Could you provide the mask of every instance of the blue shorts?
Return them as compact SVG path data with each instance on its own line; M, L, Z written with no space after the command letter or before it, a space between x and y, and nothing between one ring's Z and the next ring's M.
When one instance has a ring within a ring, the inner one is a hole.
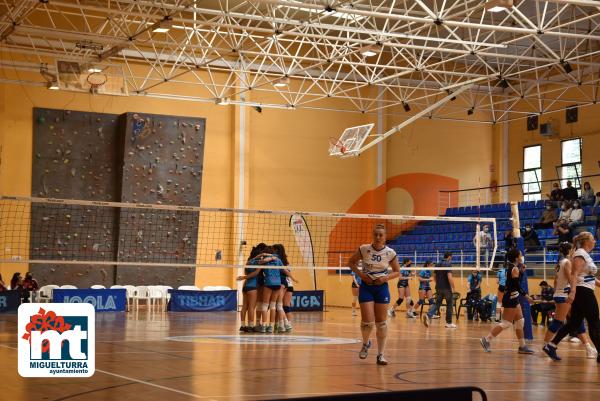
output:
M409 281L405 279L400 279L398 282L397 287L400 288L405 288L409 286Z
M519 293L515 290L512 294L508 292L505 292L503 297L502 300L502 307L507 308L516 308L519 304Z
M559 304L566 303L567 297L554 297L553 299L556 304Z
M586 333L586 329L584 321L582 321L580 326L577 332L577 334L584 334Z
M429 285L427 286L420 285L419 288L419 290L422 290L428 292L426 291L431 291L431 287Z
M361 285L359 288L359 303L374 302L378 304L388 304L390 301L390 295L388 283L385 283L381 285Z

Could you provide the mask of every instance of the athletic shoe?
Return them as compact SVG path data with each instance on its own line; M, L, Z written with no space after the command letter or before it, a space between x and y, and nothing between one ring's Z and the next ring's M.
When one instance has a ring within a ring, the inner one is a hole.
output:
M257 332L262 333L266 333L266 327L264 325L260 325L255 328L256 333Z
M520 346L518 349L518 353L521 354L534 354L534 351L527 346L526 345L524 346Z
M392 308L391 307L388 311L388 316L391 317L395 317L396 315L396 313L394 309Z
M266 332L268 333L272 333L273 331L273 326L270 325L266 327Z
M545 354L555 361L560 361L561 359L557 354L556 350L557 351L556 347L546 344L542 349Z
M247 327L243 325L241 325L239 331L242 332L247 332Z
M362 359L366 359L368 355L368 351L371 346L371 341L369 340L367 344L363 344L360 352L359 353L359 358Z
M378 354L377 357L376 361L377 365L387 365L388 363L388 361L384 358L383 354Z
M418 315L416 313L412 312L407 312L406 316L409 318L416 318Z
M432 319L440 319L440 315L433 315Z
M581 340L579 338L575 337L571 337L567 340L570 342L575 343L581 343Z
M598 352L589 344L587 344L586 349L586 357L589 359L594 359L598 357Z
M252 326L246 326L246 331L247 333L251 333L255 331L254 327Z
M457 328L457 326L455 324L451 323L446 323L445 326L445 328Z
M293 327L291 323L287 322L289 323L285 323L284 327L286 332L291 332Z
M480 344L481 344L485 352L491 352L491 345L489 341L484 337L483 336L480 340Z
M286 331L286 330L285 326L282 325L278 326L278 327L276 332L279 333L285 333Z
M422 320L423 324L427 327L429 327L430 323L431 323L430 318L427 314L424 314Z

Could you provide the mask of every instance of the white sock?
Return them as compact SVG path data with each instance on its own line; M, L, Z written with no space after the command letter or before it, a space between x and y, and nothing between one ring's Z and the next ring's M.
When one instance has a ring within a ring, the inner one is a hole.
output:
M520 338L518 339L519 341L519 346L522 347L526 346L526 343L524 338Z

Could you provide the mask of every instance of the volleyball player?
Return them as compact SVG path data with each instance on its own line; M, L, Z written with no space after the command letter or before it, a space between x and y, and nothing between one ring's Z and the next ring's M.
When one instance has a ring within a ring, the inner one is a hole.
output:
M480 339L480 343L486 352L491 352L491 341L503 331L510 328L514 325L516 335L519 342L518 352L521 354L533 354L533 351L526 344L524 336L524 320L522 310L519 301L519 295L525 296L531 303L531 299L521 286L521 280L525 270L523 265L521 252L518 249L514 248L508 251L506 255L507 260L506 273L507 277L506 284L506 291L502 299L503 313L503 320L493 328L487 336Z
M292 288L289 297L289 302L287 312L290 313L291 295L293 291L293 286L291 286L291 280L297 281L292 277L290 269L280 269L281 289L276 302L275 322L274 332L281 333L292 330L292 326L286 314L286 308L284 305L285 301L284 301L286 293L288 293L290 287ZM275 254L281 261L284 267L289 265L284 246L281 244L275 244L273 247ZM271 315L273 315L273 311L271 311Z
M357 315L356 310L356 306L358 301L359 289L359 288L361 284L361 278L355 272L351 271L351 275L352 279L351 288L353 298L352 299L352 316L356 316Z
M243 305L240 313L241 323L240 331L245 332L250 332L254 330L255 315L255 311L257 296L257 276L261 273L259 269L246 267L245 270L245 275L238 277L237 280L244 280L244 284L242 289L243 297ZM256 262L255 258L262 252L262 247L257 246L252 248L247 264L255 264ZM248 318L247 323L246 322L246 317Z
M544 339L544 345L547 345L559 329L563 326L571 307L574 297L571 293L570 289L576 286L577 277L572 274L572 264L570 258L574 246L568 242L564 242L559 245L559 250L560 260L556 268L556 275L554 281L554 285L555 291L554 296L554 300L556 307L555 315L546 332ZM577 330L578 336L586 349L586 356L592 359L597 357L597 353L588 340L585 330L585 326L583 322Z
M388 281L399 276L400 267L394 250L386 246L386 230L384 225L378 224L374 227L372 243L359 246L358 251L349 259L349 266L362 280L359 290L359 301L361 309L361 329L363 344L359 355L359 359L367 359L370 343L370 337L373 327L377 328L376 332L378 351L376 360L378 365L387 365L388 363L383 354L385 349L387 337L387 312L390 296ZM358 264L361 259L363 263L362 271L358 269ZM392 274L387 270L392 267Z
M495 318L497 323L501 322L500 318L502 315L503 309L502 311L502 306L501 302L503 298L506 288L506 279L507 277L505 268L500 268L497 273L498 288L497 293L496 314Z
M595 277L597 273L597 268L589 254L594 247L596 242L593 235L589 232L583 232L574 237L573 242L576 249L571 258L571 284L572 282L567 301L572 300L570 320L558 330L552 341L544 346L543 351L551 358L557 361L561 359L557 354L557 347L561 340L573 330L577 329L582 324L584 319L587 320L590 337L597 350L600 350L600 321L598 303L594 291L596 286L600 286L600 281ZM600 363L600 354L597 358L597 362Z
M406 297L407 303L407 317L412 318L416 317L414 310L414 303L411 299L410 294L409 280L413 273L411 270L407 269L412 265L412 261L408 258L404 258L400 272L400 278L397 284L398 298L394 305L389 309L388 314L391 318L396 315L395 308L400 306L403 302Z
M419 298L418 305L421 306L425 304L426 298L431 308L434 304L433 292L431 288L431 283L432 271L426 267L433 267L433 263L431 260L427 260L424 265L424 269L419 272L419 291L418 289Z

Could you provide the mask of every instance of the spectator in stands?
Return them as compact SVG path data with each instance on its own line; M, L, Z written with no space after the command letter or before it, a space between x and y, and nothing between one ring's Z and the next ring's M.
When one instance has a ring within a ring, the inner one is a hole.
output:
M533 324L537 326L538 313L541 313L541 325L544 326L547 321L547 317L548 313L555 309L555 305L553 299L554 293L554 289L545 281L543 281L539 284L541 288L541 295L538 297L534 297L535 304L531 306L531 312Z
M558 222L563 220L568 222L570 220L570 216L572 211L572 208L569 202L563 201L561 205L561 210L558 218Z
M570 230L568 226L568 222L565 220L559 220L556 228L553 234L558 236L558 243L567 242L572 243L573 237L572 231Z
M515 247L516 247L517 243L516 239L514 238L512 229L505 231L504 242L505 240L505 251L507 251Z
M575 200L573 203L573 208L569 216L568 223L569 228L572 230L576 227L580 226L585 224L585 216L584 209L582 208L579 200Z
M589 182L585 182L583 188L581 198L581 202L583 206L591 206L595 205L596 201L596 196Z
M526 224L524 229L521 230L521 236L523 237L525 246L527 251L531 251L539 249L541 245L536 231L532 229L531 224Z
M484 225L481 231L475 234L473 240L473 244L476 249L477 247L477 242L479 239L479 246L481 258L481 262L487 265L489 258L489 251L492 246L492 237L489 231L489 225Z
M539 222L535 224L534 229L546 229L553 228L555 223L558 219L558 217L555 208L552 203L548 202L545 209L540 218Z
M31 272L27 272L25 276L25 278L23 282L23 289L25 290L24 294L24 298L25 298L24 302L28 302L31 292L39 291L39 287L38 283L33 277Z
M563 195L563 199L566 201L573 201L579 198L579 195L577 189L575 189L572 185L572 183L569 179L567 182L567 187L563 189L562 193Z
M560 188L558 183L553 183L553 188L550 194L548 195L549 199L557 205L563 200L563 194L561 188Z
M2 277L1 273L0 275L0 292L7 291L7 289L6 285L3 280Z

